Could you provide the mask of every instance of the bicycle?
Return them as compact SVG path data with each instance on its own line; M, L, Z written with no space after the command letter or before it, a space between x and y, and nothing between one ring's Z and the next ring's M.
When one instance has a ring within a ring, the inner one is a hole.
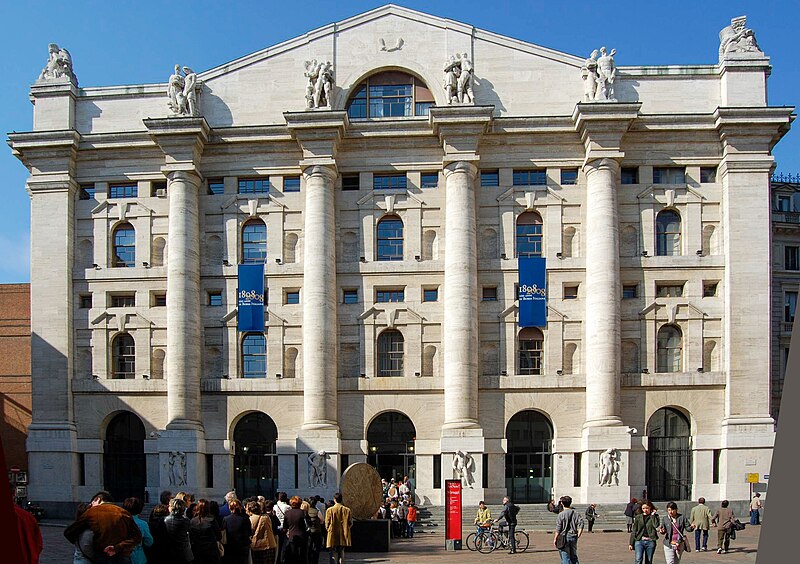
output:
M491 530L491 523L487 522L482 525L478 524L475 532L469 534L466 539L465 542L466 547L471 551L477 551L478 549L476 542L479 537L481 537L481 546L485 542L484 535L490 534Z
M490 539L482 546L478 546L479 551L483 553L489 553L499 548L506 549L510 549L509 535L507 527L501 530L493 527L491 533ZM515 536L516 552L524 552L528 549L530 541L527 532L523 529L515 529Z

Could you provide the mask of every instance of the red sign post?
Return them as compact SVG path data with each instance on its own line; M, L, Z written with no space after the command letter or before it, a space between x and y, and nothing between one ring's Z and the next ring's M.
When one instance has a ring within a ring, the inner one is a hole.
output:
M462 546L462 485L460 480L445 480L446 512L445 528L446 546L446 550L461 550Z

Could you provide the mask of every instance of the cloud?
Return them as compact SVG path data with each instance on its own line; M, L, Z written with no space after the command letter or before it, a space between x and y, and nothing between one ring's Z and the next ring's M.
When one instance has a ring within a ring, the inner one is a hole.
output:
M6 235L0 234L0 283L22 283L29 282L30 278L30 235L27 233L22 233L15 237L10 237Z

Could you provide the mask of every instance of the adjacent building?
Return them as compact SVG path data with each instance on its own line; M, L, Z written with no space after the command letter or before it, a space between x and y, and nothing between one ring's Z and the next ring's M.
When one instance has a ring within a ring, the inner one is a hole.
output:
M9 135L12 150L30 170L33 421L29 428L30 496L55 512L105 486L118 497L167 488L220 497L233 485L243 495L281 491L331 495L345 466L362 460L374 464L384 477L410 475L420 503L441 504L443 479L461 477L467 504L507 494L529 504L567 493L580 502L619 503L646 490L652 499L748 499L747 473L769 473L774 433L770 404L771 351L771 150L793 122L792 108L768 106L766 84L772 66L741 17L721 32L720 53L708 53L706 65L616 67L627 55L604 49L579 57L400 7L387 5L201 73L178 66L166 84L79 88L68 53L52 44L47 66L32 87L33 131ZM237 264L264 264L264 330L238 331ZM546 264L546 323L521 328L518 296L532 290L519 276L518 258L541 256Z

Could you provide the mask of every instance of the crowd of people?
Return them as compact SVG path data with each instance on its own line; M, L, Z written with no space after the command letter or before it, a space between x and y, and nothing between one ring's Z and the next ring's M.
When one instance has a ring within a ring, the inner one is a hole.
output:
M385 501L376 513L375 518L391 520L390 533L392 538L404 538L413 539L418 518L418 511L413 496L412 485L407 475L401 480L382 480L383 494Z
M338 492L328 504L318 495L304 499L279 492L273 501L260 496L239 500L233 490L227 494L222 505L213 500L197 499L190 493L165 491L146 519L142 518L143 502L137 497L126 498L121 507L114 504L109 493L101 490L89 502L79 507L75 521L65 529L64 536L75 546L73 563L102 564L279 564L317 564L323 546L331 552L331 561L337 564L343 562L345 547L351 546L352 517Z

